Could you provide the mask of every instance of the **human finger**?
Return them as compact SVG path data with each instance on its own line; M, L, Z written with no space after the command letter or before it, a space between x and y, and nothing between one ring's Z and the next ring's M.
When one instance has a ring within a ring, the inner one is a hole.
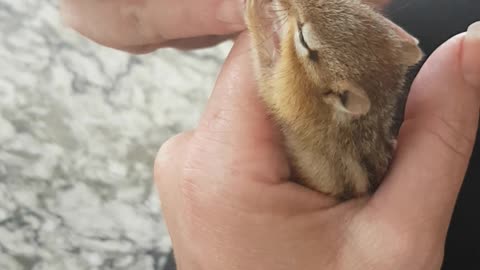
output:
M480 36L474 28L465 35L458 35L441 46L427 61L414 82L407 104L405 120L400 131L396 155L386 181L374 197L371 203L386 218L394 224L410 225L423 232L446 234L458 193L465 175L475 140L478 125L480 102Z
M221 36L244 30L243 15L244 0L180 0L146 0L142 1L120 0L105 0L101 1L93 0L61 0L61 13L64 20L68 25L89 38L103 45L119 49L146 46L152 46L161 47L166 41L185 39L204 36Z

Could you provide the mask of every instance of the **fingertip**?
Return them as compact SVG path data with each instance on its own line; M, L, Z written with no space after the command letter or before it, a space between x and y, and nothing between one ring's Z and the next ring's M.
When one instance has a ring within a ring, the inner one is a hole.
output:
M462 64L465 81L471 86L475 88L478 95L480 95L479 90L480 92L480 21L473 24L469 27L465 36L463 47L463 51Z

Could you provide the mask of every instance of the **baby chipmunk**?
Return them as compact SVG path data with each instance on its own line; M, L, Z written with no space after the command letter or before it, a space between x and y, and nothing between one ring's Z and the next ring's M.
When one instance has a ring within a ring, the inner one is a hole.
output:
M424 57L416 39L372 8L358 0L246 0L246 20L253 42L253 56L260 94L275 121L282 131L293 172L292 179L310 188L343 200L369 194L376 190L387 172L394 149L395 133L393 129L393 121L398 101L404 90L405 78L410 67L418 63Z

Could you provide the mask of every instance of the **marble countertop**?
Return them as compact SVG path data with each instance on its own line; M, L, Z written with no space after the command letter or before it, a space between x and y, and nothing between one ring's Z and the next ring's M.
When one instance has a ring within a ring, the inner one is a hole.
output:
M161 269L170 248L170 241L160 213L160 201L152 185L152 165L156 152L164 141L174 134L194 127L203 109L220 67L231 45L227 43L210 49L188 52L183 52L167 49L145 56L133 56L96 45L61 25L56 0L0 0L0 234L0 270L52 270L101 269L156 270Z

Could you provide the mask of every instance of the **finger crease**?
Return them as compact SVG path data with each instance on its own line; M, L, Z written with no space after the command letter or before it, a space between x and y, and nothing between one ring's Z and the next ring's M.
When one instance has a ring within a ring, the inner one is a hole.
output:
M443 117L437 115L432 119L444 127L437 128L433 128L427 127L426 130L432 135L436 137L446 146L453 152L459 155L460 157L469 159L470 154L471 150L470 149L473 145L475 140L464 133L460 132L458 128L453 124L449 121L448 121Z

